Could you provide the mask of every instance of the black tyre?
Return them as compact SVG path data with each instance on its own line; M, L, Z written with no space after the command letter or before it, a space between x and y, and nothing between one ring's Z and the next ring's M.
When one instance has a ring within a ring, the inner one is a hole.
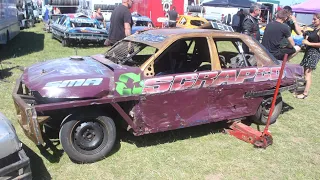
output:
M28 25L28 28L34 27L34 21L33 20L29 20L28 23L27 27Z
M111 118L104 116L97 116L99 117L91 116L87 116L84 118L74 119L67 122L63 124L59 134L60 140L63 148L70 158L76 162L81 163L90 163L98 161L102 159L107 156L112 149L115 143L116 137L116 128L114 122Z
M195 12L200 13L203 7L201 6L188 6L187 10L188 8L188 12Z
M9 31L7 31L6 36L6 43L4 44L7 44L10 40L10 36Z
M68 47L70 44L70 42L66 39L62 39L61 43L63 47Z
M273 96L271 97L266 97L260 105L255 115L249 117L249 119L257 124L262 125L266 125L268 117L272 102ZM272 115L270 119L270 124L271 124L275 123L282 110L283 104L282 98L280 94L279 94L276 101L274 110Z

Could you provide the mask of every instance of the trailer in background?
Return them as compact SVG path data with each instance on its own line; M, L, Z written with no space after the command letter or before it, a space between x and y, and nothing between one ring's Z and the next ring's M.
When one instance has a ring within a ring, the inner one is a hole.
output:
M15 36L19 34L20 30L20 24L18 20L17 13L16 0L0 0L0 44L8 44L6 43L15 37Z
M135 0L131 8L131 12L136 12L141 15L149 17L155 25L155 26L160 27L164 24L161 20L159 23L158 18L163 18L167 16L167 12L172 9L173 6L177 7L176 8L177 13L181 15L185 14L187 11L189 1L187 0Z
M100 8L103 16L105 20L106 21L110 21L111 16L112 12L115 8L117 6L121 4L122 4L122 0L84 0L87 2L87 6L90 11L91 11L91 15L89 16L92 16L95 11L97 11L98 8ZM136 4L136 1L135 2Z
M264 0L256 2L264 7L261 11L260 18L262 22L268 24L274 18L276 13L279 9L280 5L280 1L267 0Z

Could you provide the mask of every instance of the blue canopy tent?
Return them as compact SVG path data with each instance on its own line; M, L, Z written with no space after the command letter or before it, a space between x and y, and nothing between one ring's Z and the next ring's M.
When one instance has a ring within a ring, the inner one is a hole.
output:
M250 8L255 2L248 0L213 0L209 1L203 1L202 5L205 6L222 7L229 7L246 8Z

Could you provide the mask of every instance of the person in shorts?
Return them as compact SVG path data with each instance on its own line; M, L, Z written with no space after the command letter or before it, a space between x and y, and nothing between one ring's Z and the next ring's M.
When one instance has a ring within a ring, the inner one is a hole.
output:
M299 46L295 46L294 40L291 36L290 28L285 23L288 19L290 15L290 13L286 10L283 9L279 11L278 12L276 16L276 20L268 24L266 27L262 41L262 45L277 59L279 60L283 60L285 54L288 54L290 59L296 55L300 50L301 49ZM280 45L284 38L288 40L288 45L284 47Z

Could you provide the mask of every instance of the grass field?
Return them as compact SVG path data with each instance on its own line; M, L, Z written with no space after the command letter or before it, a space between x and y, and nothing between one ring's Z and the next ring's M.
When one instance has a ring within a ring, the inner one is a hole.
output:
M32 172L35 179L61 179L65 180L72 179L210 179L214 180L237 179L320 179L320 128L319 124L320 80L319 70L314 72L312 88L308 98L304 100L295 99L289 92L282 93L285 104L283 112L278 119L277 123L270 127L274 140L274 144L266 149L255 149L250 145L228 135L216 132L213 124L137 137L125 132L120 134L120 142L109 157L96 163L81 165L72 163L67 155L61 151L61 145L57 146L58 150L47 153L41 152L23 133L18 124L11 95L15 81L22 72L20 67L28 66L40 61L74 55L76 51L72 48L63 48L59 42L51 39L51 35L42 31L42 24L37 24L37 27L22 31L21 34L0 50L0 57L2 61L4 81L0 81L0 111L11 119L24 146L31 161ZM92 47L90 48L78 48L78 54L83 56L102 53L107 49L100 47ZM303 54L299 54L292 63L299 63L302 58Z

